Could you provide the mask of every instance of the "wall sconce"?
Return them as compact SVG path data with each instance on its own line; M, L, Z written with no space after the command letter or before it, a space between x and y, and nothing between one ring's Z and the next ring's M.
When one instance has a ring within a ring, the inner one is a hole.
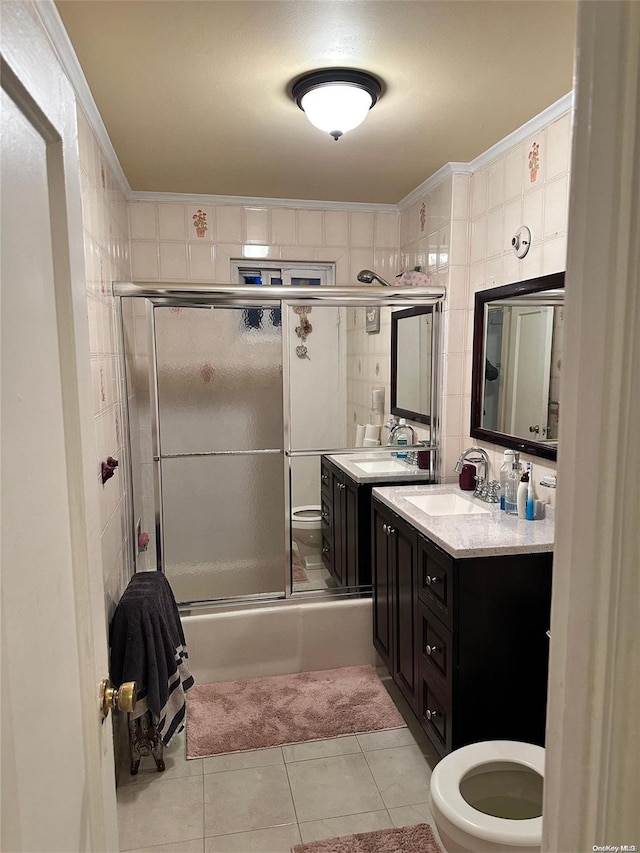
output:
M346 69L326 69L310 72L294 81L291 91L292 97L314 126L329 133L336 141L346 132L360 125L382 94L382 86L380 81L366 72Z

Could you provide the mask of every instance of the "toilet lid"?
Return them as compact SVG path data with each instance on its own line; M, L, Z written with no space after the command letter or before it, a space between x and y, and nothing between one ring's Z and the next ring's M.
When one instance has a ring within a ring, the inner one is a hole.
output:
M437 764L431 776L430 791L433 802L447 820L468 834L489 841L507 843L523 846L540 845L542 830L542 817L520 820L511 820L497 817L483 813L474 808L463 797L459 789L462 779L473 770L485 764L508 762L521 765L535 771L544 777L544 748L533 744L513 741L486 741L459 748L448 755Z

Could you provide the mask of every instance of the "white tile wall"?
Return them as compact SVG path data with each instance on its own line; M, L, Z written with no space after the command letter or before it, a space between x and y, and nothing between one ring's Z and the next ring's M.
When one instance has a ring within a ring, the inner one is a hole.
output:
M447 394L456 392L457 386L451 382L456 373L448 372L445 387L445 409L443 439L443 461L445 478L455 479L452 469L460 450L476 441L469 437L470 381L471 377L473 300L475 291L564 270L566 263L566 233L567 229L571 128L571 114L567 113L526 141L517 145L470 178L469 198L470 222L468 260L464 259L453 240L451 250L451 271L468 261L469 274L467 307L465 311L462 373L463 385L460 436L453 431L457 416L456 404L447 402ZM527 225L532 231L532 245L526 258L521 260L512 253L510 240L519 225ZM456 309L449 312L448 345L448 360L458 348L456 344L460 331L460 318ZM534 477L536 484L545 473L555 471L555 464L526 456L523 461L534 461ZM490 476L496 477L502 460L503 448L485 444L491 460ZM535 143L538 147L538 169L533 181L529 157ZM553 502L554 494L548 493L547 497Z
M118 334L114 301L111 292L111 281L131 279L129 244L130 234L135 235L139 245L150 250L137 256L144 271L158 271L150 259L157 258L157 221L155 204L137 203L129 206L106 162L83 114L79 111L78 120L86 278L87 306L90 334L90 352L94 394L94 412L97 446L96 477L100 477L100 463L110 455L121 462L115 475L101 487L100 498L101 537L106 613L108 620L128 580L132 567L130 557L132 532L129 528L128 475L120 366L120 338Z
M356 276L362 268L373 268L385 278L392 278L400 272L399 236L400 214L382 211L303 209L261 206L180 204L159 201L155 202L130 202L132 274L134 279L156 281L230 282L232 258L267 259L290 261L328 261L335 264L337 286L357 285ZM199 237L194 217L206 223L206 230Z

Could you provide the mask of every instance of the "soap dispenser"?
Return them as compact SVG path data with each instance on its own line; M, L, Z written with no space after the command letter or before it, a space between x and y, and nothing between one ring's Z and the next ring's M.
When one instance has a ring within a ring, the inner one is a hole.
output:
M521 477L517 492L517 514L519 518L526 519L527 501L527 497L529 488L530 476L530 463L527 463L527 468L523 473Z
M409 440L411 437L413 444L413 439L411 435L410 430L406 423L406 419L400 417L399 424L394 433L394 441L397 446L401 447L405 447L410 443ZM399 459L406 460L408 455L406 450L398 450L395 455Z

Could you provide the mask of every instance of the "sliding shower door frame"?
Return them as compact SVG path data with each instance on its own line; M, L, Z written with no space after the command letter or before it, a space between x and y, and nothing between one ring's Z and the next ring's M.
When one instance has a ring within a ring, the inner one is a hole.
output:
M267 603L288 603L332 597L361 597L365 593L357 589L330 589L293 592L292 583L291 558L291 517L287 509L291 504L291 462L298 457L376 452L371 448L321 448L310 450L297 450L291 448L291 413L289 355L291 323L289 307L324 305L339 307L403 307L434 305L434 334L433 349L434 374L438 377L436 387L440 389L439 360L439 322L444 289L438 287L428 288L358 287L345 288L308 286L308 287L204 285L185 284L168 287L151 283L114 282L113 293L116 298L122 343L123 374L126 378L125 340L121 299L134 297L146 300L147 307L149 392L154 480L156 558L158 570L165 572L162 464L155 314L156 307L181 308L228 308L281 307L281 319L283 431L283 450L241 451L211 451L199 453L173 454L169 456L211 456L264 453L282 453L283 461L285 533L283 594L260 593L222 599L182 602L180 608L195 609L217 606L228 608L263 605ZM437 450L439 434L439 414L436 400L440 394L432 394L432 427L430 447ZM125 377L123 391L125 427L130 441L130 422L128 406L128 384ZM134 532L136 523L132 497L129 502L131 507L131 528ZM128 456L130 488L134 488L130 450ZM136 565L137 540L133 534L133 565Z

